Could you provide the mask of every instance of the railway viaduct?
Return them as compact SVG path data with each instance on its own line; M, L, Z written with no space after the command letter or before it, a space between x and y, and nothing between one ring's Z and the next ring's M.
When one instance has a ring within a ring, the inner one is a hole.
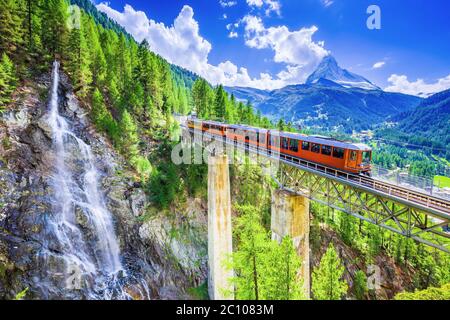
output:
M280 154L269 153L265 150L242 145L208 133L195 132L182 125L182 148L196 143L206 150L208 165L208 257L209 271L208 278L210 298L214 300L233 299L233 289L229 281L234 272L224 267L223 258L232 253L232 230L229 161L235 152L257 155L258 165L265 166L276 164L276 173L271 175L279 185L279 189L272 193L271 220L272 239L280 241L288 235L293 239L294 245L302 262L300 274L304 282L305 295L310 296L309 243L309 201L315 201L391 231L440 250L450 253L450 233L442 229L450 224L450 201L386 182L344 172ZM205 137L208 142L214 140L214 144L205 143Z

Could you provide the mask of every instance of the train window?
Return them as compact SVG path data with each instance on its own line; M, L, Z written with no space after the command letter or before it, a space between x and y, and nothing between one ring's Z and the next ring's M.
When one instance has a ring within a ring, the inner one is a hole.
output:
M356 161L357 155L356 151L351 151L350 160L352 161Z
M264 143L265 143L266 139L266 134L262 133L264 134L260 134L259 141L259 142Z
M315 153L320 153L320 149L321 149L319 144L312 144L311 147L311 151Z
M323 155L330 156L332 151L332 147L331 146L323 145L322 146L322 152L321 152Z
M371 159L371 153L370 151L366 151L362 153L362 160L363 164L369 164Z
M281 142L282 145L282 148L288 150L288 138L284 138L283 136L282 140L282 144Z
M289 148L291 151L298 152L298 140L292 139L290 139L290 144Z
M303 141L302 144L302 150L309 151L310 147L310 143L305 141Z
M344 158L344 154L345 150L341 148L338 148L334 147L333 150L333 157L340 159L343 159Z
M271 136L270 139L270 145L278 148L280 145L279 137L277 136Z

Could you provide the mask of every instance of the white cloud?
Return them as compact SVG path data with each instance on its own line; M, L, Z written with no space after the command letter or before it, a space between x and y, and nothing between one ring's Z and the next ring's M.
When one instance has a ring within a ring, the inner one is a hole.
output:
M378 62L377 62L373 64L372 69L377 69L382 68L385 64L385 62L384 61L380 61Z
M227 14L224 13L222 17L225 21L228 17Z
M268 17L272 12L274 12L278 15L282 14L281 13L281 5L279 1L277 0L246 0L247 4L251 7L255 7L260 9L264 8L265 9L265 13Z
M261 49L271 48L274 52L274 61L278 63L284 63L288 65L285 70L279 73L278 77L288 84L292 84L304 82L309 74L314 70L323 58L330 53L324 47L324 41L314 42L312 38L315 32L319 29L315 26L307 28L302 28L296 31L291 31L285 26L272 27L266 28L263 24L261 18L254 16L248 15L242 19L245 26L245 35L246 45L252 48Z
M233 31L231 31L228 35L229 38L237 38L238 37L238 33Z
M392 74L388 79L388 81L391 85L385 88L385 91L394 92L398 92L424 97L426 97L430 95L450 88L450 74L443 78L437 79L436 83L427 83L422 79L417 79L416 81L412 82L409 81L406 75L402 75Z
M230 61L226 61L214 66L208 62L208 58L209 54L212 49L212 45L200 35L198 22L194 18L194 13L192 7L185 5L171 27L163 24L147 18L146 14L141 11L136 11L131 5L125 5L123 12L120 12L113 9L106 3L102 3L96 6L100 11L105 12L108 16L116 21L121 25L138 41L147 40L152 50L161 55L170 62L190 70L200 75L213 84L221 84L229 86L242 86L253 87L263 89L271 89L284 87L285 82L281 79L274 79L268 74L262 72L258 78L251 78L246 68L237 66Z
M219 2L222 7L224 8L228 7L232 7L236 5L237 3L237 1L230 1L220 0Z
M327 7L331 6L334 2L333 0L322 0L323 5L326 7Z

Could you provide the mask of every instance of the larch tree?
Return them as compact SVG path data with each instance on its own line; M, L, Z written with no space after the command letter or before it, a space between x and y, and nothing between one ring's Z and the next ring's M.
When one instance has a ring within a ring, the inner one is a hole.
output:
M227 95L222 85L218 85L215 90L214 107L214 113L215 117L219 120L224 120L225 118L227 106Z
M0 111L5 108L5 106L11 102L11 95L14 91L16 87L17 83L17 77L15 67L13 63L5 52L3 54L0 61Z
M23 17L22 13L24 2L15 0L0 0L0 51L4 52L11 56L17 50L19 46L23 44Z
M121 146L122 152L128 159L132 161L139 153L138 145L139 141L139 137L137 133L137 127L134 120L128 111L124 110L122 114L121 120L119 124L121 135Z
M266 276L269 277L268 282L269 285L266 291L268 291L268 299L275 300L301 300L305 299L303 288L303 280L299 276L301 264L300 258L297 254L291 237L285 236L279 245L276 241L272 241L272 248L270 256L270 268Z
M256 209L252 206L245 205L238 208L242 215L236 221L236 225L235 230L239 237L239 242L236 250L232 256L232 261L231 265L234 270L236 275L233 280L236 290L236 299L243 300L259 300L265 297L264 288L267 287L264 283L265 275L265 266L267 262L267 251L270 244L270 240L267 233L261 225Z
M312 276L312 292L316 300L340 300L347 291L348 289L348 285L345 280L341 280L344 273L344 268L333 245L330 243L329 247L321 259L320 264L317 268L314 269Z

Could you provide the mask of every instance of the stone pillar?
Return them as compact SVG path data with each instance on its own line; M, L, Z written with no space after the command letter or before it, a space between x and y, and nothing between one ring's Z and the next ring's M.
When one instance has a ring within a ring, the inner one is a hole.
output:
M209 159L208 174L208 261L209 265L208 280L208 291L211 300L218 300L233 299L233 287L228 283L233 274L233 270L226 270L224 266L224 260L226 256L232 253L231 197L230 194L230 187L228 157L225 155L220 155L214 156L210 155ZM231 294L226 294L223 290L231 292Z
M309 211L309 199L305 197L283 190L276 190L273 194L272 198L271 217L271 221L272 239L280 242L286 236L290 236L293 240L297 253L301 259L302 263L300 275L304 282L305 295L310 298L310 268L309 245L309 232L310 228Z

